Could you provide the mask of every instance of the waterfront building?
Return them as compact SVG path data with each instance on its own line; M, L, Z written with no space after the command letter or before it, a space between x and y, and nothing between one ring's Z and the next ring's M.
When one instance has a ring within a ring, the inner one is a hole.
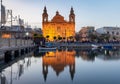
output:
M48 19L48 15L46 7L45 6L43 11L42 18L42 24L43 36L46 37L50 37L48 39L49 41L53 41L54 39L54 37L59 38L60 37L64 38L68 40L70 37L74 37L75 35L75 16L73 8L71 8L69 16L69 21L64 20L64 17L57 11L55 16L49 21Z
M115 36L119 41L120 39L120 27L104 27L96 29L96 33L97 32L101 34L109 34L111 36L110 40L114 40L113 39Z
M42 36L43 33L41 28L34 28L33 32L34 30L34 33L39 34L41 34Z
M92 26L89 26L85 27L81 27L83 28L79 31L80 41L83 42L90 41L89 35L95 33L94 29L96 29Z
M21 36L23 36L24 31L24 27L22 27L18 25L13 25L12 27L8 26L4 26L0 29L1 35L0 39L1 38L17 38Z
M26 27L24 31L25 31L25 36L24 36L27 40L29 37L29 39L33 38L33 32L34 32L32 28L30 27Z

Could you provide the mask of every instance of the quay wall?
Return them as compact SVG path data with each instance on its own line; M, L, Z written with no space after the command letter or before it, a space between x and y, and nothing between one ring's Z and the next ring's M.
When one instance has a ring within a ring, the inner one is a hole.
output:
M14 47L19 46L29 45L33 44L33 41L29 39L30 40L22 39L6 39L0 38L0 48L10 47Z

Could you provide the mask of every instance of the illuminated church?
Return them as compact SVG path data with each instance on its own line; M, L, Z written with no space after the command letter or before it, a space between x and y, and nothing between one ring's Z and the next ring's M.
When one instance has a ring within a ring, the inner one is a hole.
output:
M53 41L55 36L56 38L61 37L67 39L71 37L74 37L75 35L75 16L73 8L71 8L69 16L69 21L64 20L64 17L61 15L60 15L58 11L57 11L55 16L49 21L48 20L48 15L46 7L45 6L43 11L42 18L42 22L43 36L46 37L48 36L49 41Z

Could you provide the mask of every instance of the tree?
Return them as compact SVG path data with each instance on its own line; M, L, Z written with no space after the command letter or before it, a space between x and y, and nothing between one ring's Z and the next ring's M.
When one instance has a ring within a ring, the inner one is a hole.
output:
M62 40L62 37L58 36L58 40Z
M75 37L76 41L79 41L80 40L80 36L79 33L76 33Z
M70 41L73 41L73 36L71 36L69 37Z
M38 36L36 35L38 34L34 34L34 37Z
M48 42L49 39L49 35L46 36Z
M38 46L46 45L45 44L45 39L42 34L34 34L34 44Z
M98 36L95 34L91 34L93 33L89 34L90 41L94 42L98 40Z
M53 37L54 41L56 41L57 37L55 36Z
M108 34L102 34L98 37L98 41L101 42L108 42L110 37L110 35Z
M116 40L118 38L114 36L113 35L113 40Z

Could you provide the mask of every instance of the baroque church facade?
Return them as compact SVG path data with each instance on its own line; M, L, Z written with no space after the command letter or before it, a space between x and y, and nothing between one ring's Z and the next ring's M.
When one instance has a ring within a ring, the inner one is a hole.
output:
M64 17L61 15L60 15L58 11L57 11L55 16L49 21L48 19L48 15L46 7L45 6L43 11L42 18L42 25L43 35L45 38L48 37L48 40L51 41L56 40L54 38L56 37L57 38L61 37L68 40L71 36L72 37L74 38L75 34L75 16L73 8L71 8L69 16L69 21L64 20Z

